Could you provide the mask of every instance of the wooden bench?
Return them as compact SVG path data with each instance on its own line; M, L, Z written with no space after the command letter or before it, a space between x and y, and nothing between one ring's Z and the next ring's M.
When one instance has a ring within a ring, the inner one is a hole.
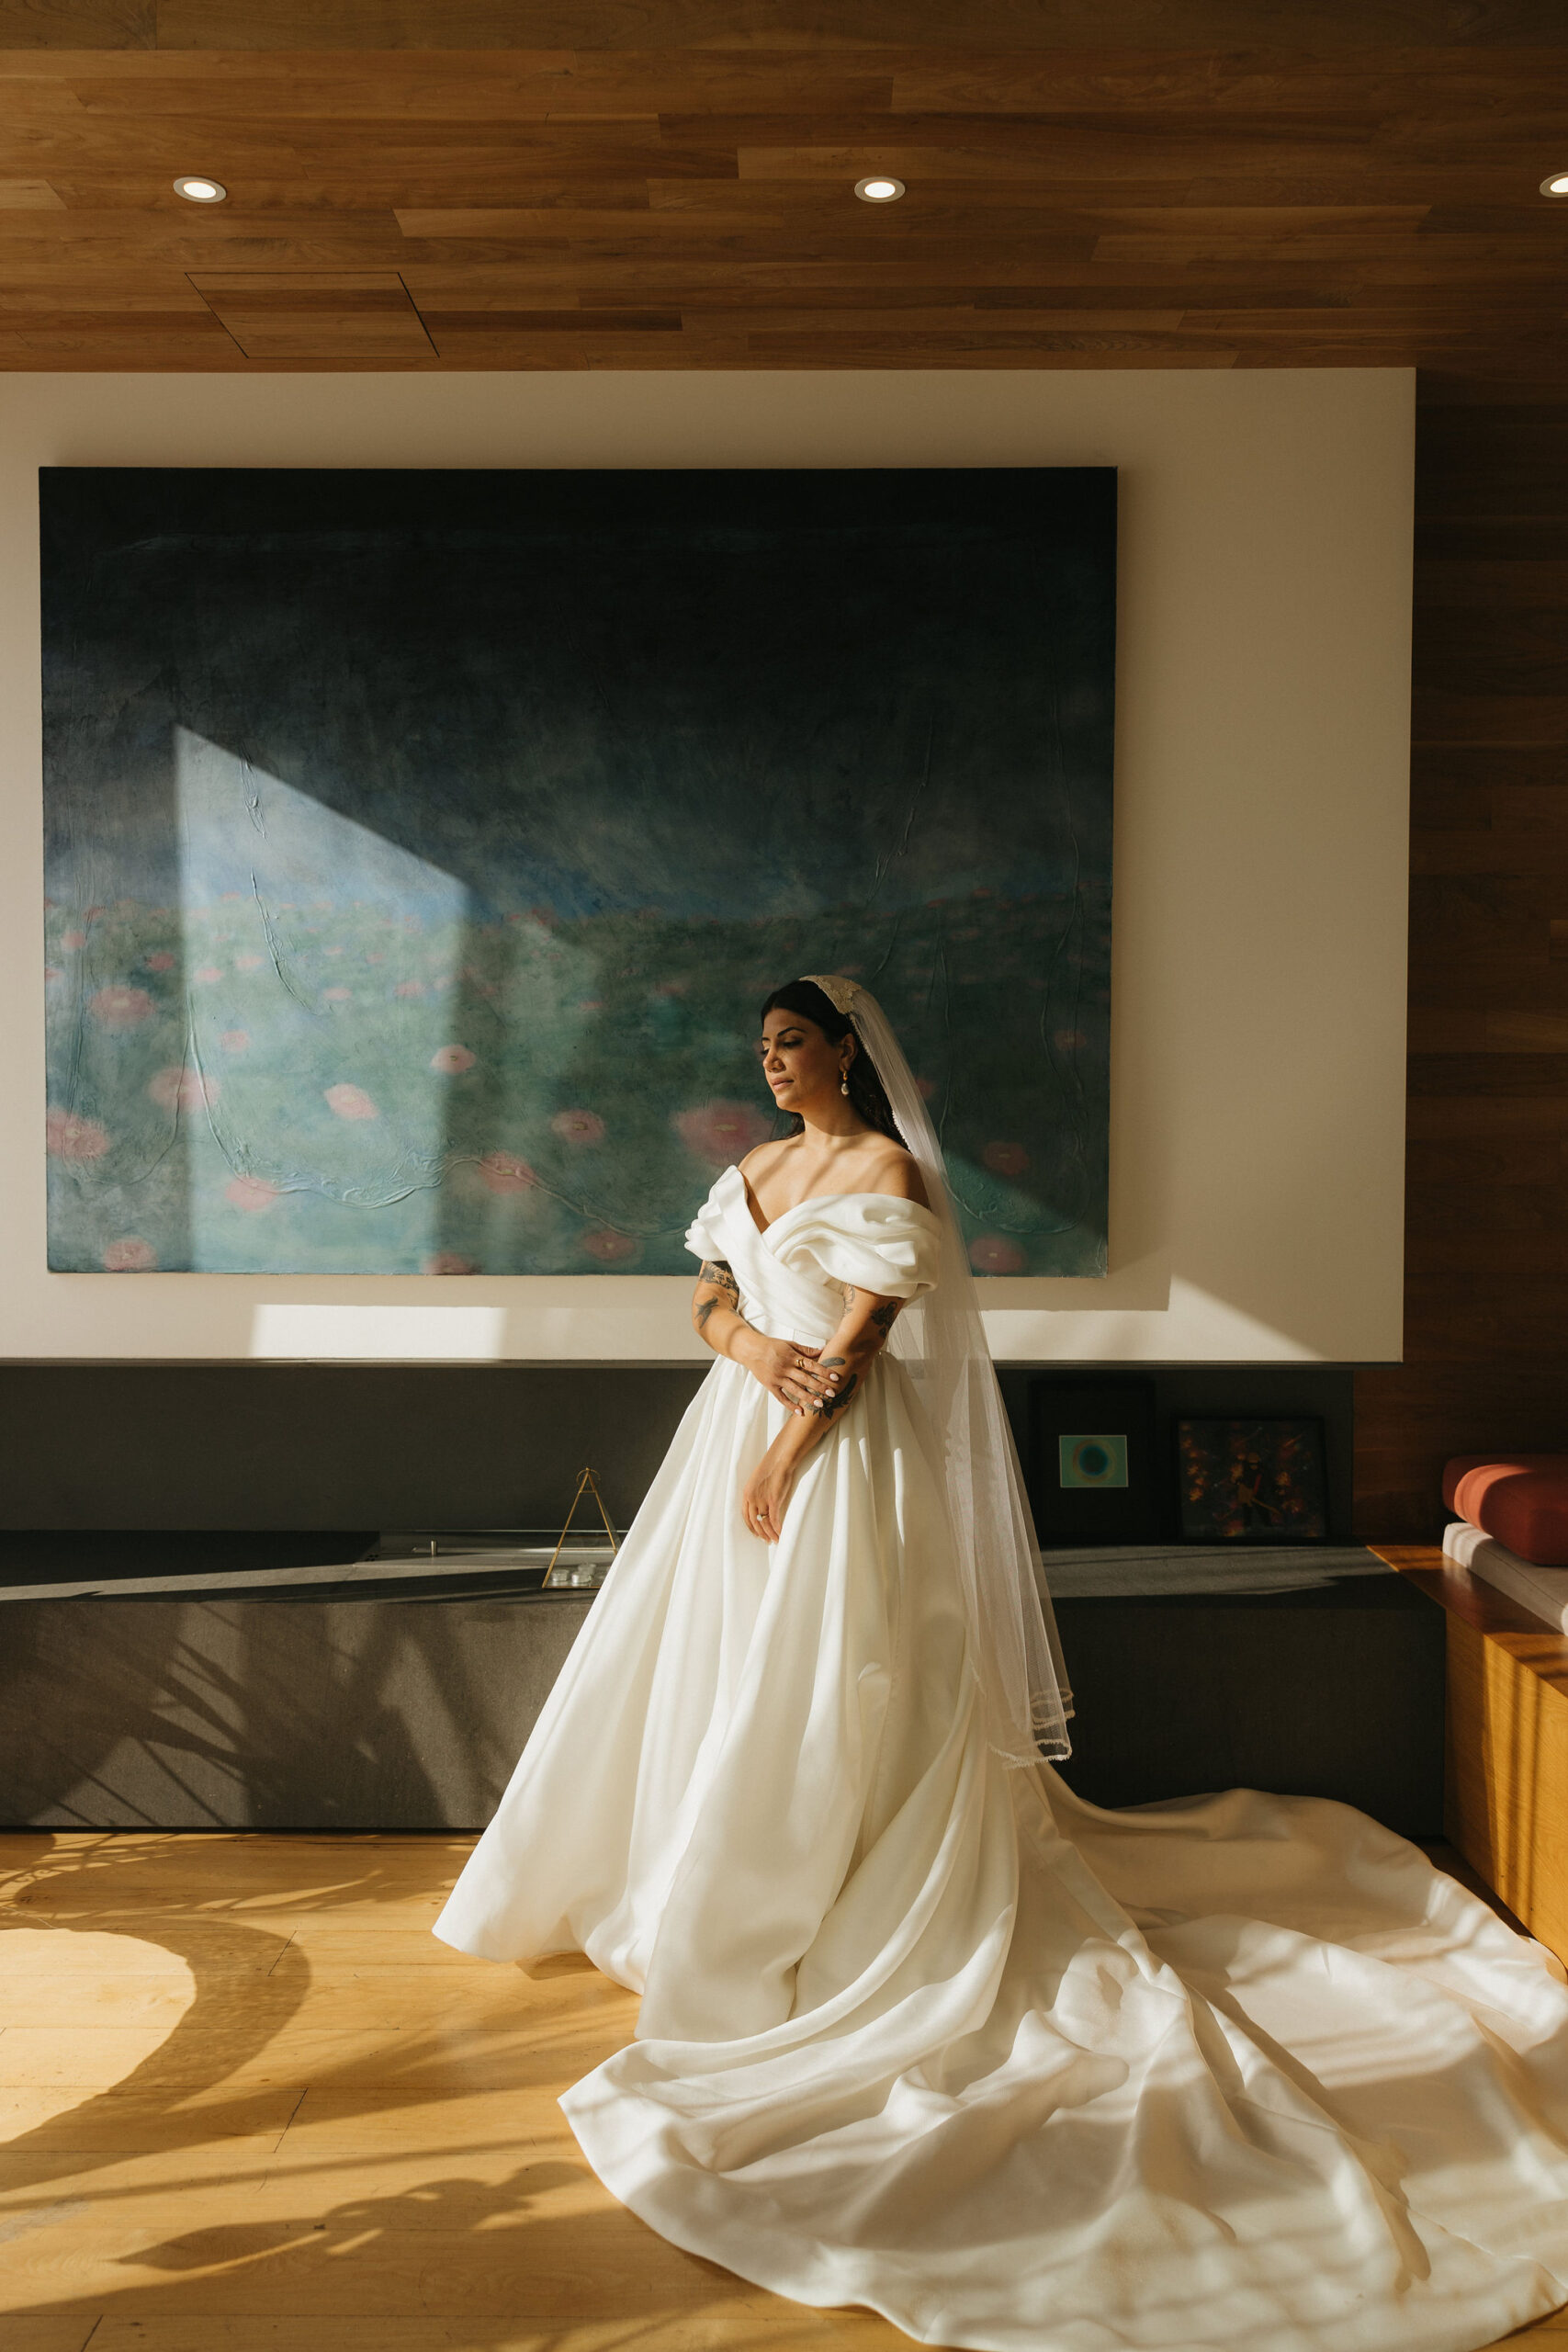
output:
M1378 1546L1370 1547L1445 1611L1447 1660L1445 1835L1467 1862L1540 1941L1568 1961L1568 1640L1429 1546Z

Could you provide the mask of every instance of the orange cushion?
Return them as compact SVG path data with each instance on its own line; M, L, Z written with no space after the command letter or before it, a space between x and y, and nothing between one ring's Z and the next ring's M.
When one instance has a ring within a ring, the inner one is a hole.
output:
M1444 1468L1443 1498L1450 1509L1526 1561L1538 1566L1568 1566L1568 1454L1520 1453L1506 1455L1469 1455L1452 1458Z

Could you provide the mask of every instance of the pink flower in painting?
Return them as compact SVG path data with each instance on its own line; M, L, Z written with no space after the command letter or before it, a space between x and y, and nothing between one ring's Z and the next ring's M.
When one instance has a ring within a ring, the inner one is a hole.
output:
M352 1001L353 990L345 987L339 986L327 989L322 992L324 1001L331 1002L347 1002Z
M62 978L64 975L61 967L47 965L44 971L46 984L56 982Z
M220 1033L219 1041L222 1051L231 1054L242 1054L248 1050L251 1041L250 1034L243 1029L233 1029Z
M165 972L174 968L177 958L172 951L164 950L149 954L144 960L149 969L159 972Z
M424 993L424 984L417 979L400 981L395 986L394 996L406 999L422 997Z
M600 1143L605 1135L605 1122L597 1114L586 1109L571 1109L559 1112L551 1118L550 1125L553 1133L566 1142L581 1145L589 1145Z
M62 946L68 951L77 951L86 945L86 934L79 929L71 929L62 934Z
M985 1165L993 1172L1005 1178L1013 1178L1024 1174L1030 1164L1029 1155L1022 1146L1016 1143L996 1141L985 1146L982 1155Z
M1025 1262L1023 1253L1017 1244L1004 1236L984 1233L975 1238L969 1249L970 1261L977 1272L991 1274L1007 1274L1020 1272Z
M128 986L110 986L98 989L88 1001L88 1010L102 1026L112 1031L123 1031L134 1027L152 1015L154 1009L153 999L144 990Z
M460 1074L473 1068L477 1057L469 1049L460 1045L450 1045L439 1048L431 1058L430 1067L442 1074Z
M209 985L219 982L223 977L221 970L215 966L208 965L197 968L193 976L197 982Z
M271 1209L280 1196L279 1188L266 1180L247 1175L238 1175L225 1186L225 1197L235 1207L248 1214L260 1214Z
M1077 1029L1062 1029L1054 1033L1053 1042L1059 1050L1069 1053L1088 1046L1089 1040L1085 1033Z
M324 1091L324 1099L334 1114L344 1121L370 1121L380 1116L378 1106L365 1090L352 1083L338 1083Z
M334 957L341 956L344 952L344 946L340 944L332 944L324 946L321 952L325 956Z
M476 1262L456 1252L443 1251L432 1255L423 1260L422 1271L426 1274L445 1276L468 1276L479 1272Z
M493 1151L483 1156L478 1163L479 1172L482 1182L492 1193L502 1195L524 1193L536 1186L538 1180L530 1166L517 1156L502 1151Z
M582 1249L602 1264L622 1263L637 1253L638 1244L632 1237L607 1229L598 1229L585 1234L581 1240Z
M49 1155L74 1161L94 1159L103 1155L110 1148L107 1131L96 1122L55 1107L46 1114L46 1148Z
M378 952L367 952L364 961L371 965L378 965L385 961L384 956Z
M185 1066L168 1066L157 1072L147 1086L147 1093L162 1109L176 1111L197 1111L216 1100L220 1091L218 1082Z
M716 1168L730 1165L769 1136L772 1124L750 1105L720 1099L676 1114L673 1123L682 1140L694 1154Z
M231 890L222 892L220 896L222 902L237 902L243 900L245 894L239 891Z
M105 908L101 905L94 904L87 907L85 910L85 920L89 922L106 911Z
M147 1241L140 1237L127 1236L111 1242L103 1250L101 1261L106 1271L112 1272L154 1271L157 1264L156 1251Z
M234 964L235 971L249 972L261 968L265 960L261 955L252 952L235 956Z

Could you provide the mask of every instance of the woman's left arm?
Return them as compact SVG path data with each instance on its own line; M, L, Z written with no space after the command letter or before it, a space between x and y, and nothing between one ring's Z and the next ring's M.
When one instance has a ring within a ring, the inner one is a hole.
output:
M849 1406L872 1363L886 1344L904 1301L845 1285L846 1312L813 1367L830 1383L829 1390L803 1415L793 1415L767 1450L743 1487L742 1510L749 1529L767 1543L777 1543L799 1465L836 1418Z

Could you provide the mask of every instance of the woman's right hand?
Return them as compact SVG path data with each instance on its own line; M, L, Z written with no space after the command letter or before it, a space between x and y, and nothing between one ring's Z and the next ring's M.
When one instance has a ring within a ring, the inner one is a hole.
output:
M741 1359L746 1369L776 1398L794 1413L803 1414L812 1409L819 1398L833 1392L832 1377L819 1371L816 1363L821 1349L749 1332Z

